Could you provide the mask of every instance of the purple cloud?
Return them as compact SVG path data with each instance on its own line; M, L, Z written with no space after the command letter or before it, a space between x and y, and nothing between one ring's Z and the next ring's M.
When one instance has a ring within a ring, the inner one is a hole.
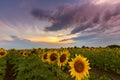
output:
M51 11L47 10L38 9L34 9L31 13L33 16L41 20L46 20L51 21L52 19Z
M66 5L59 7L55 10L51 11L45 10L40 10L42 9L35 11L36 10L32 10L32 14L35 18L39 18L41 20L46 20L52 23L52 25L45 28L45 31L56 31L69 28L72 27L73 27L73 29L70 34L74 34L76 33L83 32L88 29L91 28L91 30L92 31L102 30L103 31L112 27L113 27L115 26L111 26L114 24L108 24L111 23L109 21L113 21L113 22L111 22L112 23L115 21L112 20L118 16L120 16L120 5L119 3L117 4L98 5L88 2L83 4L71 6L72 5ZM99 25L100 28L96 29L97 30L92 29L93 28L97 26ZM120 23L120 19L118 19L120 18L116 19L116 21Z

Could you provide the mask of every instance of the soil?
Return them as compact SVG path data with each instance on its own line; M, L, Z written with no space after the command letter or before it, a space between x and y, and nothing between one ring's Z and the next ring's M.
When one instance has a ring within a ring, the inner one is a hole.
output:
M100 74L104 74L108 76L113 80L120 80L120 74L114 73L110 71L107 71L101 70L97 68L92 68L91 71L92 72L96 73L99 77Z
M7 62L6 71L5 75L4 80L15 80L16 77L14 69L13 70L14 64L10 64L8 60Z

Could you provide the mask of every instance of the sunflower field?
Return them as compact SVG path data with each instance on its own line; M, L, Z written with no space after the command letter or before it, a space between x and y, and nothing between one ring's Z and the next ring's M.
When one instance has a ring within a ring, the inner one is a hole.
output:
M20 50L12 49L6 50L2 48L0 48L0 80L120 80L120 48L56 48L52 49L44 48L46 49L37 48Z

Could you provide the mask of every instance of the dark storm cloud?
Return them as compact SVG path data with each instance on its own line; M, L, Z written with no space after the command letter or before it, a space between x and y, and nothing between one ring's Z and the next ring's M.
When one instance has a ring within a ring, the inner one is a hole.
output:
M111 18L116 16L119 15L120 15L120 5L119 7L120 3L118 6L115 6L117 7L112 10L112 8L110 9L106 9L108 10L104 11L103 20L106 21L110 20Z
M62 42L70 40L72 39L62 39L64 40L60 40L59 42Z
M112 24L110 25L109 26L109 21L113 21L111 20L113 19L120 15L120 4L97 5L94 4L89 2L90 3L86 3L78 5L70 6L72 5L66 5L59 7L55 10L51 11L47 10L32 10L32 14L35 18L39 18L41 20L46 20L52 23L52 25L45 28L45 31L56 31L69 28L72 27L73 27L73 31L72 29L71 34L80 33L78 32L84 31L89 28L93 28L97 25L99 25L100 28L101 26L101 30L104 29L108 29L108 27L110 28ZM115 20L119 23L120 23L120 19ZM114 22L110 22L112 23Z
M51 17L52 19L51 12L51 11L39 9L34 9L31 13L34 17L39 19L42 20L46 20L51 21L52 20Z
M77 32L83 31L88 28L92 27L92 24L88 23L81 25L73 29L70 34L72 34L79 33Z
M76 9L75 10L71 8L74 8L68 5L64 5L64 6L59 7L55 10L57 11L51 11L51 14L50 12L46 10L42 10L40 9L36 11L37 10L32 10L32 12L31 12L34 17L37 18L41 20L47 20L51 22L52 22L52 26L49 26L45 28L45 31L55 31L68 28L70 26L76 23L77 19L76 21L70 20L73 19L74 16L73 16L76 12L75 13Z
M46 27L45 30L46 31L57 31L62 29L63 27L63 25L61 24L56 24L58 23L54 24L50 27Z

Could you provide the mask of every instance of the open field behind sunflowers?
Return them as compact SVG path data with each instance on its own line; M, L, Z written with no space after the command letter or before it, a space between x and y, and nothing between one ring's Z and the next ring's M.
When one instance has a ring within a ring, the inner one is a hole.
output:
M15 49L5 50L1 48L0 51L0 80L120 80L120 48L78 48L69 48L51 49L33 49L17 50Z

